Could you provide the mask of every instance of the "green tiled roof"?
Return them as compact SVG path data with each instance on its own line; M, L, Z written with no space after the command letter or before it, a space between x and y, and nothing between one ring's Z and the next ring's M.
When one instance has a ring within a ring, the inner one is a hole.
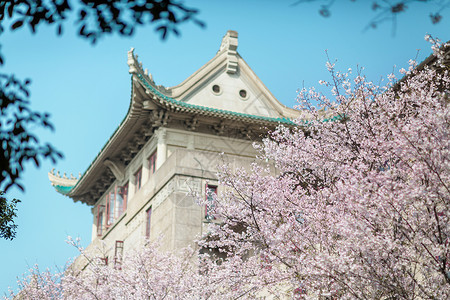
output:
M73 186L66 186L56 185L53 187L57 190L56 191L64 195L67 195L73 188Z
M260 116L230 111L208 107L197 105L192 104L180 101L167 96L162 93L155 88L145 79L143 75L137 73L137 76L141 82L147 89L151 90L154 94L168 102L175 105L190 109L198 110L202 111L235 116L250 119L266 121L271 122L287 124L292 125L296 124L287 118L275 118Z

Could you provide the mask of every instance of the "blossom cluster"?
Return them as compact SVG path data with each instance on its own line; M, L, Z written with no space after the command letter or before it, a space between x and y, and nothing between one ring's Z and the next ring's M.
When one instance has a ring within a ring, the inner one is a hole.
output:
M450 299L450 112L449 107L450 83L449 68L441 65L435 68L427 66L419 68L412 60L410 69L403 71L404 78L397 81L393 74L388 77L388 84L380 87L366 80L359 72L356 76L335 71L335 63L327 64L333 80L320 83L332 89L332 100L313 89L299 92L299 109L304 112L293 126L280 126L255 147L260 151L259 160L248 169L232 170L225 165L218 176L224 192L215 196L214 215L217 222L211 222L209 232L198 240L199 252L187 250L177 255L159 252L152 244L124 257L119 268L92 259L87 270L79 273L70 270L58 275L33 269L29 278L22 283L21 299L230 299L263 297L267 295L280 298L399 299ZM435 57L445 58L440 52Z
M389 84L381 87L369 82L360 73L351 81L349 74L336 72L334 64L328 63L327 67L332 75L332 82L321 82L331 87L334 99L330 99L314 90L299 92L300 109L309 111L310 120L298 119L294 127L278 127L259 147L262 163L254 164L252 169L232 172L224 166L220 181L229 189L217 199L216 214L224 223L212 227L212 237L203 246L225 250L230 260L215 267L215 274L222 273L227 286L227 297L232 298L244 293L282 295L291 293L292 297L308 297L329 296L341 299L450 299L450 119L449 102L450 80L447 68L426 66L419 70L411 60L411 67L398 82L394 75L389 76ZM316 110L317 103L322 109Z

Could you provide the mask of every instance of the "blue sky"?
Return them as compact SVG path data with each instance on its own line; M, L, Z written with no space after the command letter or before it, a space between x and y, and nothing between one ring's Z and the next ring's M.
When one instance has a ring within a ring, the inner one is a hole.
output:
M6 292L9 286L16 287L16 278L26 272L27 267L38 263L41 268L61 266L69 259L77 255L77 251L65 243L67 236L80 236L85 247L90 243L92 215L89 207L58 194L49 183L46 173L53 167L69 174L83 173L119 124L127 112L130 96L130 77L126 63L128 50L133 47L146 68L152 73L156 83L171 86L178 84L212 58L219 48L221 39L228 29L239 31L238 51L278 100L289 106L295 105L296 89L303 87L318 86L318 80L329 79L325 66L327 48L330 58L338 60L337 67L343 70L364 66L367 77L377 82L396 68L406 67L409 59L414 58L420 48L418 60L422 60L431 53L429 46L424 40L424 34L429 33L444 40L450 40L450 10L443 11L444 19L439 25L431 25L428 16L434 7L420 3L411 6L407 13L398 16L396 34L392 35L392 24L388 22L382 24L375 30L362 31L374 14L370 9L372 1L340 1L332 7L332 17L325 19L318 14L319 4L290 5L296 1L187 1L187 5L200 9L199 18L207 24L205 30L191 23L180 26L181 37L171 36L163 42L152 28L141 28L132 38L106 37L94 46L75 35L75 30L68 23L63 37L56 37L54 28L41 28L35 36L24 30L2 35L2 51L5 56L5 66L2 72L13 72L21 78L32 78L31 95L32 107L37 110L50 112L55 132L36 130L42 140L51 143L64 153L65 158L54 167L47 161L38 169L28 164L22 182L26 189L25 193L11 191L10 195L22 199L19 209L17 238L12 241L0 240L0 294Z

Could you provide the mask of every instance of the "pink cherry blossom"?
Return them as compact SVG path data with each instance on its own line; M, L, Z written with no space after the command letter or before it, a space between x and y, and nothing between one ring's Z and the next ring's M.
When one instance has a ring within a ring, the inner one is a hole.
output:
M199 252L187 249L178 254L162 253L154 244L125 254L119 268L108 265L79 249L91 262L83 273L71 269L55 274L32 267L29 277L20 282L20 297L27 299L248 299L266 296L296 299L326 297L334 299L450 299L450 131L450 112L449 108L450 80L447 67L441 67L444 60L438 40L429 37L439 61L437 66L418 69L413 61L401 81L389 74L387 86L378 86L366 80L359 69L353 79L350 74L335 71L335 63L326 63L332 80L319 83L332 88L333 100L312 89L299 91L298 101L302 116L290 127L280 126L255 146L260 152L258 162L246 169L233 170L227 165L222 167L219 176L222 192L215 196L214 213L217 221L210 224L209 232L198 240Z

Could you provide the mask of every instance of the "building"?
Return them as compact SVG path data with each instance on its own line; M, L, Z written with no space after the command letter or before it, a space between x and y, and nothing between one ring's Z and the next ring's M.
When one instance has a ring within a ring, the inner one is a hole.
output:
M198 205L191 192L203 195L210 201L212 193L218 193L216 173L218 165L228 162L233 166L249 165L255 158L256 153L251 143L261 139L269 129L281 124L292 124L290 119L298 116L299 112L284 106L275 98L237 52L238 40L237 31L228 31L222 40L219 50L213 58L179 85L169 88L155 85L151 74L144 70L132 48L128 53L128 65L132 80L130 106L124 119L87 169L79 178L61 176L53 171L49 173L49 179L57 191L76 201L80 201L92 207L93 219L91 248L96 247L100 241L105 241L105 258L117 257L125 250L162 236L161 245L163 250L173 251L191 244L205 229L205 224L213 219L206 206Z

